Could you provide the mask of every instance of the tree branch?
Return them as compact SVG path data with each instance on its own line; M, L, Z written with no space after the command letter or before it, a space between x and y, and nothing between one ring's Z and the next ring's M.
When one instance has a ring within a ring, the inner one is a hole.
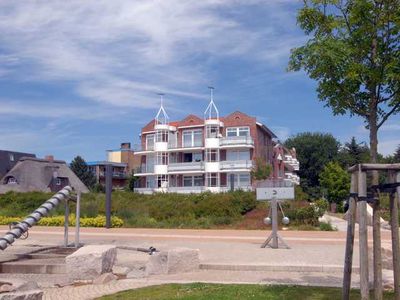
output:
M393 107L382 119L377 126L378 130L380 128L389 117L391 115L399 108L400 108L400 102L393 106Z

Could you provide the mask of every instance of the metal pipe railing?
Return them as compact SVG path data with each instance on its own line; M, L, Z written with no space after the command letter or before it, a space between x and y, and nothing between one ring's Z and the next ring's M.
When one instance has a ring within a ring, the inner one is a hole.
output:
M0 238L0 249L4 250L23 234L24 232L28 231L30 227L34 226L40 219L48 214L52 210L59 205L61 201L69 199L73 187L67 186L61 190L44 203L37 209L18 224L14 226L14 228L7 232L4 236Z

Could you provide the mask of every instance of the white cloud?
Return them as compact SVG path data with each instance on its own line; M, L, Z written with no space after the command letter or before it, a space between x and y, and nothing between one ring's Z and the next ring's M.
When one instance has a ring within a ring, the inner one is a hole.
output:
M378 152L386 156L387 155L392 155L400 144L400 138L395 138L397 139L379 141L378 146Z
M0 42L6 54L0 57L12 61L12 66L22 68L18 76L33 81L67 80L75 82L75 92L79 95L93 101L119 106L126 106L140 108L152 108L156 105L149 102L157 91L161 91L183 97L202 98L198 94L199 86L206 86L212 80L209 76L211 70L204 57L220 58L237 57L244 59L261 61L268 66L287 59L287 51L298 42L287 29L277 26L275 22L280 22L291 16L285 9L286 2L265 1L191 0L123 1L93 0L83 1L77 0L61 1L33 2L4 1L0 2ZM240 17L238 9L248 6L263 8L266 13L265 17L270 23L256 30Z

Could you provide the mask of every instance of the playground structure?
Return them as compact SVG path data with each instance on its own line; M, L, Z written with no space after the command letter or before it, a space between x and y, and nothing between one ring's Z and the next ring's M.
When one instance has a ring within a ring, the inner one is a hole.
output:
M348 169L351 174L351 182L349 203L347 232L343 282L343 289L342 300L350 299L351 280L356 214L357 214L359 226L360 283L361 299L365 300L369 299L368 231L367 222L367 203L372 204L373 208L372 224L373 226L373 266L374 288L374 299L380 300L383 296L382 289L382 264L381 243L380 204L378 194L383 192L389 194L390 204L390 222L392 242L394 285L395 299L400 300L400 264L399 221L400 181L400 164L359 164ZM367 190L368 181L367 178L367 172L372 173L385 172L387 177L387 184L370 185L368 195Z
M40 221L40 219L48 215L50 211L57 207L63 200L65 204L64 242L64 247L68 247L69 206L69 201L76 201L76 218L75 247L79 247L79 234L80 224L79 220L80 214L80 199L81 195L79 191L76 198L74 195L72 187L66 186L45 202L37 209L23 220L20 222L10 225L10 230L4 236L0 238L0 249L5 250L8 246L13 244L15 240L20 238L24 239L27 238L29 229Z

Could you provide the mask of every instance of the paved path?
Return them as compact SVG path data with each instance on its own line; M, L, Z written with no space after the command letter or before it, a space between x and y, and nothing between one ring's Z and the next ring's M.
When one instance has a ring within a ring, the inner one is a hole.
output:
M263 249L259 247L271 232L252 230L196 230L174 229L135 229L123 228L119 229L83 228L81 232L81 241L86 244L112 244L124 246L143 247L153 246L160 250L164 250L175 247L187 247L200 249L201 264L210 268L199 272L173 275L153 276L147 279L135 280L121 280L107 285L91 285L75 287L69 286L62 288L45 288L45 299L92 299L106 294L110 294L123 290L158 284L173 282L204 282L247 283L266 284L264 283L340 286L342 278L341 271L343 267L345 238L346 232L281 231L281 235L292 249ZM19 253L42 246L62 245L63 239L63 227L35 227L30 230L29 240L19 241L2 253L3 256ZM148 255L141 253L124 250L118 250L117 265L134 266L138 261L142 262L148 260ZM40 282L44 282L43 287L51 285L52 277L36 276ZM354 253L354 268L358 267L358 240L356 236L356 245ZM390 232L382 231L383 243L390 243ZM0 226L0 234L7 231L6 226ZM62 278L56 277L53 283L62 282ZM355 273L353 284L357 285L358 279ZM71 228L70 241L73 241L73 228Z

